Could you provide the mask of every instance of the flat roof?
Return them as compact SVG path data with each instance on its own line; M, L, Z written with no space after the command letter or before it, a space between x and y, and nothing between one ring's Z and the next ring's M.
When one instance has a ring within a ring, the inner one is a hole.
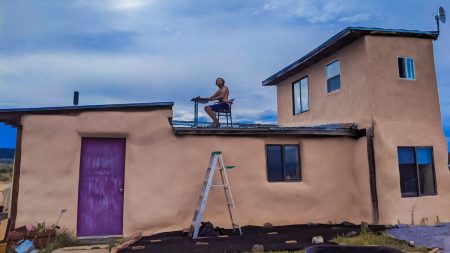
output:
M382 36L405 37L412 37L436 40L440 34L436 31L421 31L415 30L393 29L372 28L366 27L348 27L335 35L325 42L298 60L279 71L262 82L263 86L277 85L277 84L295 74L311 66L325 58L362 37L367 35Z
M151 103L138 103L116 104L87 105L75 106L49 107L23 108L12 108L0 109L0 122L12 125L17 125L22 115L33 114L43 114L47 115L52 114L59 114L78 113L86 111L142 111L158 109L171 109L175 103L171 102L153 102Z
M356 138L363 136L365 136L365 131L357 128L356 123L343 123L341 124L331 124L312 126L303 126L287 127L274 125L254 124L233 124L233 127L222 127L218 128L204 127L190 127L173 125L174 134L178 136L189 135L199 135L208 136L212 135L217 136L286 136L309 137L335 137L344 136Z

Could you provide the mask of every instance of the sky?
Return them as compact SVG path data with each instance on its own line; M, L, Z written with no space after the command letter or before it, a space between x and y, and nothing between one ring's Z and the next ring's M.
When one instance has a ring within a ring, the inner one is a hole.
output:
M196 96L208 96L215 91L214 81L217 76L224 77L236 102L233 106L233 115L236 121L276 122L276 87L261 87L261 81L296 60L348 26L359 26L424 30L436 30L434 16L440 5L450 11L450 2L446 0L279 0L201 0L73 0L69 1L51 0L0 0L0 108L55 106L71 105L74 90L80 91L80 104L96 104L174 101L174 119L193 120L193 106L189 99ZM450 141L450 24L441 25L441 36L434 44L443 126L446 135ZM0 147L14 147L15 134L13 129L0 124Z

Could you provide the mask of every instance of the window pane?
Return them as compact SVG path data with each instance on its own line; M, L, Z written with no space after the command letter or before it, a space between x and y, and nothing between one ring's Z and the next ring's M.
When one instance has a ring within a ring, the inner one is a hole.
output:
M271 181L284 181L283 177L282 156L282 150L280 145L268 145L267 148L267 156L268 176L268 180Z
M418 196L417 170L415 164L401 164L400 167L400 173L401 195L403 196Z
M294 114L297 114L301 112L301 108L300 93L300 82L297 82L293 84L293 92L294 110Z
M284 147L284 163L285 179L288 180L300 180L300 176L299 155L299 151L298 146L291 145L287 145L285 146Z
M400 178L401 192L402 196L417 196L419 191L418 192L417 171L415 160L415 151L413 147L398 147L398 155L400 174Z
M410 79L415 79L414 66L414 64L413 59L408 58L407 60L406 58L407 68L407 78Z
M431 164L432 162L432 148L428 147L419 147L421 148L416 148L416 152L417 162L419 164Z
M329 79L338 75L340 75L340 64L339 60L336 61L326 66L326 69L327 79Z
M434 175L433 171L432 164L420 164L422 165L418 165L419 172L420 188L420 193L425 195L430 194L434 194L436 193L435 188Z
M399 56L398 61L399 77L402 78L406 78L405 68L404 59L405 58L400 57Z
M309 79L305 78L301 80L301 110L302 112L310 110L309 109L309 105L308 88L308 80Z
M335 91L340 89L340 77L339 75L337 76L327 80L327 89L328 93Z
M415 148L409 147L400 147L402 148L398 148L398 154L399 164L415 164L414 149Z
M432 156L432 148L428 147L421 147L416 149L416 154L419 173L420 191L421 194L434 194L436 193L435 189L435 185Z

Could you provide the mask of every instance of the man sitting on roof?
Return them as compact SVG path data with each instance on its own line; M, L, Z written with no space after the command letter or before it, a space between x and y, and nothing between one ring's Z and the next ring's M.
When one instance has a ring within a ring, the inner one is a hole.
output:
M225 85L225 81L224 79L220 77L216 79L216 85L218 86L219 90L217 91L211 96L207 98L210 101L218 100L218 103L217 103L213 105L206 106L205 109L206 113L210 116L213 121L212 127L216 128L220 126L220 125L215 112L219 111L228 110L230 109L229 98L229 90L227 86Z

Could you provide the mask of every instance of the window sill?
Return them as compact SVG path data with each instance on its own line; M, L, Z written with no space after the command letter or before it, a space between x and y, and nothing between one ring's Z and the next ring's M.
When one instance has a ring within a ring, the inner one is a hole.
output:
M341 91L343 89L337 89L339 90L335 90L330 92L327 91L327 95L335 94Z
M268 183L292 183L297 182L301 182L303 181L299 179L297 180L292 180L278 181L268 181Z
M432 196L436 196L439 194L435 193L433 194L429 194L415 195L405 196L407 195L403 196L402 194L401 198L414 198L421 197Z
M403 78L399 77L398 79L400 80L409 81L416 81L416 78L412 79L407 78Z
M308 110L298 113L295 114L294 112L293 116L301 115L306 113L309 112L309 108Z

